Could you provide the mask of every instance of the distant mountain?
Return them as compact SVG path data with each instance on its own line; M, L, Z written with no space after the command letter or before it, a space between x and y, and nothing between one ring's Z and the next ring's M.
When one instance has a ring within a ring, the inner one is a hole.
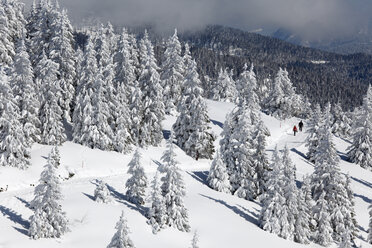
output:
M253 63L259 80L266 78L273 78L281 66L288 69L292 82L297 88L297 92L306 95L312 102L323 104L329 101L334 102L340 101L345 109L349 109L360 104L368 86L372 81L372 56L365 54L342 55L292 44L279 39L242 31L237 29L220 26L209 26L202 30L180 34L180 39L192 45L192 53L200 68L201 75L207 75L213 78L217 76L220 67L227 67L234 70L235 76L239 74L245 63Z
M368 28L366 29L361 29L358 34L352 37L349 37L327 40L310 41L301 38L301 36L283 28L280 28L271 34L270 36L276 38L295 44L319 49L332 52L343 54L363 53L372 54L372 31L370 32Z

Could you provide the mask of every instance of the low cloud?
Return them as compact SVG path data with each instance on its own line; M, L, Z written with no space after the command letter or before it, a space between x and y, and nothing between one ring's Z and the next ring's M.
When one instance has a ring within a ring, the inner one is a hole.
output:
M210 24L220 24L240 28L244 30L254 30L260 28L270 32L278 28L284 28L298 34L304 38L311 40L334 38L353 35L363 30L372 33L372 1L368 0L252 0L104 0L60 0L60 5L68 9L69 15L75 23L80 23L85 19L97 17L103 21L109 21L114 24L131 26L142 24L152 24L160 31L168 31L176 27L180 29L194 29ZM29 0L22 0L29 4Z

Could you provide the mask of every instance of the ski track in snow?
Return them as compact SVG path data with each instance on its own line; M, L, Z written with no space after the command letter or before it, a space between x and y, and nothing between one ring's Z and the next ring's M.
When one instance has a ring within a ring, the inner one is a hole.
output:
M182 169L187 192L185 204L188 209L191 232L184 233L172 228L163 229L156 235L152 234L151 227L146 224L146 207L138 207L126 201L124 197L127 166L134 152L125 155L116 153L90 149L67 141L60 149L61 157L60 175L62 179L62 192L64 196L62 207L70 221L70 231L59 239L48 239L32 240L27 236L28 220L32 213L28 206L33 197L34 185L38 185L38 180L51 147L35 144L32 148L32 166L24 172L14 168L0 167L0 187L10 186L7 192L0 192L0 248L41 247L53 248L58 247L107 247L115 231L114 227L123 209L131 231L130 236L136 247L169 247L173 248L190 247L194 231L198 231L200 247L277 247L281 248L294 247L322 247L315 244L303 245L286 240L264 231L258 227L258 220L260 205L256 202L247 201L234 196L214 191L205 184L211 161L203 159L196 161L186 155L177 147L177 158ZM359 226L357 245L369 246L365 241L367 234L369 217L367 208L372 202L372 173L346 161L345 155L349 142L338 138L333 138L340 157L341 171L350 175L355 198L355 206L356 216ZM314 166L305 159L306 149L305 145L307 121L304 130L293 137L292 127L298 124L299 119L293 118L282 122L266 115L261 116L272 134L268 139L267 151L269 158L276 145L282 150L286 144L290 151L290 155L297 169L297 179L300 184L304 175L312 173ZM219 136L214 144L218 147L219 137L226 114L233 108L233 104L207 100L213 133ZM143 158L142 163L151 182L165 147L165 140L160 146L141 150ZM108 185L115 202L108 204L95 203L92 199L95 187L94 180L98 178L104 180ZM169 115L163 123L165 137L176 118ZM335 243L330 247L338 247Z

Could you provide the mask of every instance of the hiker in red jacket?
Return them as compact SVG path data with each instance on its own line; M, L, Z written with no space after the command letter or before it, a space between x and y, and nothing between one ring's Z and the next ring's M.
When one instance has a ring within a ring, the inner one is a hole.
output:
M294 136L296 136L296 132L298 131L296 125L293 127Z

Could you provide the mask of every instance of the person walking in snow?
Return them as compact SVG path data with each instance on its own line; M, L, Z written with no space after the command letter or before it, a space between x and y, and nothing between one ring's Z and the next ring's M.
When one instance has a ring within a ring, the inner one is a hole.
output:
M296 136L296 132L298 131L296 125L293 127L294 136Z
M301 120L298 125L299 125L299 131L302 132L303 124L302 120Z

